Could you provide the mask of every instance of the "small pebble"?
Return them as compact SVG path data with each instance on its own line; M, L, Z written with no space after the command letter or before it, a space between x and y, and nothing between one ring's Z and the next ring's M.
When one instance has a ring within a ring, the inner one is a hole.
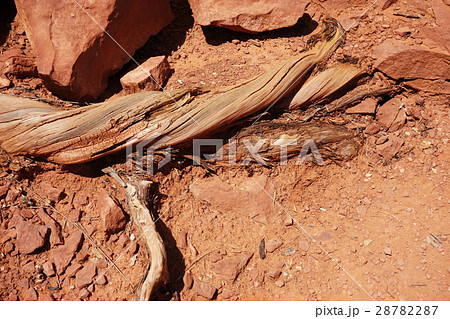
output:
M269 277L274 278L272 279L277 279L281 274L282 273L280 269L278 268L273 268L269 269L268 273L267 273Z
M284 221L284 225L286 226L290 226L293 225L293 219L291 217L287 217Z
M99 285L103 285L107 284L107 280L105 276L104 275L100 275L102 276L99 276L95 282L95 283Z
M310 247L308 243L309 242L304 241L300 241L299 244L299 248L304 251L306 252L308 251Z
M265 243L265 247L267 252L271 253L273 252L281 246L282 246L283 243L280 238L273 238Z

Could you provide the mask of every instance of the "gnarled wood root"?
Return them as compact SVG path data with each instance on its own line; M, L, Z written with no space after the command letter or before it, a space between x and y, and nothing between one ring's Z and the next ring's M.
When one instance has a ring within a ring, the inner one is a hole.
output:
M74 164L87 162L124 149L128 146L147 141L155 149L179 145L190 141L195 138L203 138L232 126L239 120L268 109L283 99L295 95L291 107L295 108L307 103L321 99L345 85L350 79L361 74L361 70L354 66L342 65L331 71L325 71L310 79L311 70L320 63L327 60L329 56L343 40L344 33L342 28L336 20L327 20L323 31L314 37L307 51L278 64L266 72L238 85L213 90L202 88L183 89L170 92L140 92L101 103L67 110L62 110L44 103L11 96L0 95L0 147L11 154L33 155L61 164Z
M167 259L165 247L163 241L156 228L156 222L148 208L148 200L150 196L150 187L152 182L143 180L134 176L128 176L120 177L114 169L109 167L102 170L120 183L125 189L127 201L128 212L140 231L138 239L142 241L146 247L150 258L150 265L144 274L136 290L134 300L146 301L150 299L158 287L167 283L169 276L167 265Z

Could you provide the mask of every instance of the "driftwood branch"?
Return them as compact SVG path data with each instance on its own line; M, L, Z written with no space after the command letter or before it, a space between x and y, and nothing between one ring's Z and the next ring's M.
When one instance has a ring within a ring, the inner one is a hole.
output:
M232 151L238 163L246 160L246 158L254 160L249 152L247 145L255 145L260 142L258 153L264 162L259 163L264 165L268 162L282 161L294 157L301 157L303 151L311 151L311 147L317 148L323 158L331 158L335 160L348 160L357 155L359 148L359 144L352 131L340 126L326 123L305 123L297 121L292 121L288 123L271 121L260 123L256 125L247 127L238 133L235 137L235 147ZM225 160L228 160L230 153L230 146L228 143L224 148L223 152ZM313 141L314 145L307 145ZM334 152L327 152L332 149ZM247 144L242 142L246 140Z
M267 72L241 84L220 89L191 88L168 92L141 92L101 103L62 111L45 103L0 94L0 146L9 153L38 156L57 163L72 164L87 162L114 152L125 149L127 146L147 141L155 149L170 146L176 146L196 138L201 138L229 127L239 120L270 108L282 99L295 94L294 99L290 101L292 108L300 107L302 104L321 99L340 88L352 78L360 74L361 70L349 65L342 65L333 71L325 71L313 78L309 78L312 69L319 63L325 61L343 39L343 30L335 20L330 20L325 23L325 29L315 37L308 50L275 66Z
M129 175L121 177L113 168L109 167L102 170L115 179L125 188L127 201L127 210L140 232L138 239L142 241L146 247L150 257L150 265L142 277L141 281L137 287L135 295L136 300L144 301L149 300L158 287L166 283L169 276L167 265L167 259L165 247L163 241L156 228L156 220L153 220L152 216L148 208L148 203L150 188L152 182L143 180L137 177Z
M333 101L329 104L323 106L319 106L311 110L304 116L303 121L308 121L312 119L316 114L323 111L326 113L330 113L339 110L344 109L368 97L379 97L384 95L388 95L398 91L400 89L395 86L384 87L374 88L370 85L362 85L364 86L357 87L340 98Z

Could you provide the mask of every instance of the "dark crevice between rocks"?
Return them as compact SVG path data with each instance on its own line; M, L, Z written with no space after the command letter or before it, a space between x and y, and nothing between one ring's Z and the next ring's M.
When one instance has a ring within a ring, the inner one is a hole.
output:
M5 42L11 29L11 22L13 22L15 15L16 17L17 12L14 1L12 0L4 0L0 6L0 45L3 45Z
M264 40L269 39L301 36L305 36L310 34L317 28L318 24L317 22L313 20L309 14L305 13L297 22L294 26L274 30L255 34L246 33L234 31L219 27L213 26L206 26L202 27L207 43L211 45L219 45L226 42L229 42L236 39L242 41L247 41L251 39Z

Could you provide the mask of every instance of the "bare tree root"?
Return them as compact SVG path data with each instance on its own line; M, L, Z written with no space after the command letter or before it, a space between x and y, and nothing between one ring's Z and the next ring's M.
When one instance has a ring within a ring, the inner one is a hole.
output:
M307 51L276 65L265 73L238 85L214 90L202 88L183 89L170 92L141 92L101 103L65 110L56 108L44 103L11 96L0 95L0 146L9 153L38 156L60 164L73 164L87 162L124 149L130 145L146 142L155 149L178 145L190 141L195 138L203 138L233 125L239 120L268 109L281 100L295 93L308 79L315 66L327 60L329 56L343 40L344 32L338 21L326 20L324 29L312 39ZM323 72L307 84L304 90L297 94L294 99L295 107L299 107L303 103L320 99L343 86L351 77L360 74L361 70L346 64L341 66L337 72Z
M144 301L149 300L158 287L166 283L169 277L167 265L167 259L165 247L163 241L156 228L156 220L152 216L148 208L148 202L150 190L150 186L152 182L143 180L137 177L128 175L122 178L118 174L113 168L109 167L102 170L116 180L125 188L126 194L128 211L140 232L138 239L142 241L147 248L150 258L150 265L145 273L143 274L142 279L136 289L135 296L136 300Z
M314 148L318 151L323 159L331 159L337 161L345 161L349 160L357 155L360 147L358 139L350 129L337 125L319 122L309 123L304 123L300 121L291 121L287 123L280 121L265 121L243 129L227 144L214 155L211 159L218 160L217 165L225 165L229 164L231 160L241 164L247 161L255 161L262 165L266 165L270 162L284 161L290 158L305 156ZM257 153L250 153L248 145L257 145Z
M363 100L368 97L379 97L384 95L388 95L397 92L399 89L399 87L393 86L377 88L374 88L370 85L362 85L364 86L357 87L343 96L327 105L323 106L319 106L312 109L304 116L303 121L308 121L314 117L317 113L321 112L330 113L339 110L344 109L354 104Z

